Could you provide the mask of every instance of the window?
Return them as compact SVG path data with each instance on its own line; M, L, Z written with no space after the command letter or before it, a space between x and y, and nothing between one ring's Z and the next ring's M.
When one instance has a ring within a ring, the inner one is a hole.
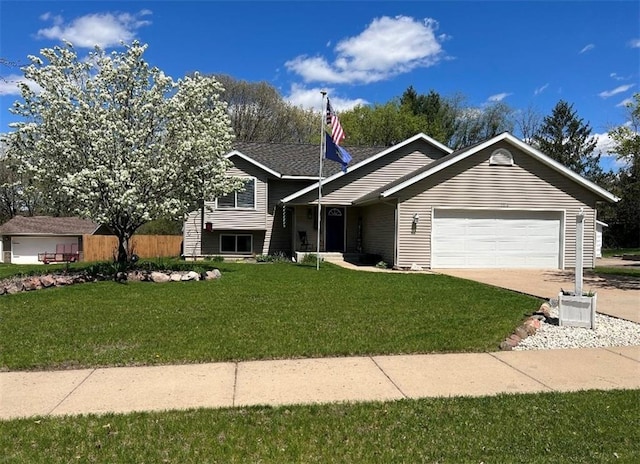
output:
M231 193L217 199L217 209L255 209L256 178L250 178L245 180L244 190Z
M233 235L231 234L221 234L220 239L220 253L237 253L248 254L252 253L252 235L244 234Z
M489 164L491 165L512 166L514 165L513 158L512 154L506 149L502 148L499 148L492 152L490 157Z

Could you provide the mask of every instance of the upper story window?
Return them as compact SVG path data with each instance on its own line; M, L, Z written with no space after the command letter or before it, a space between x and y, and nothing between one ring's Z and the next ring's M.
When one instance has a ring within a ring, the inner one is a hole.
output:
M489 164L492 165L512 166L514 165L512 153L506 149L502 148L499 148L492 152L489 160Z
M244 180L245 183L244 190L231 193L217 199L217 209L255 209L256 199L256 178L249 178Z

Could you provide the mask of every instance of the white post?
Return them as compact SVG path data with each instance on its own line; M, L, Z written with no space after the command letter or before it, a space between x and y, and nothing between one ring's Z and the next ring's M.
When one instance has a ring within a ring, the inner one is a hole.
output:
M320 264L320 245L321 223L321 217L322 209L321 205L322 191L323 161L325 154L325 129L327 108L326 101L326 96L327 92L321 91L322 96L321 125L321 138L320 151L319 170L318 193L318 206L317 229L317 238L316 261L316 269L319 270Z
M576 248L575 271L575 296L582 296L583 292L583 257L584 227L584 217L585 217L583 208L581 208L579 213L576 217Z

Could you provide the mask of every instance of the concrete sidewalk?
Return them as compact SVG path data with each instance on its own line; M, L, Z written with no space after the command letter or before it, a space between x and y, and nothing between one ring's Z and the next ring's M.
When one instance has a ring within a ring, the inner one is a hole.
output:
M640 389L640 347L632 347L485 353L436 354L284 360L168 366L107 368L61 371L0 373L0 419L24 417L163 410L177 410L202 407L210 408L362 401L384 401L412 398L462 396L484 396L505 393L560 392L587 389Z

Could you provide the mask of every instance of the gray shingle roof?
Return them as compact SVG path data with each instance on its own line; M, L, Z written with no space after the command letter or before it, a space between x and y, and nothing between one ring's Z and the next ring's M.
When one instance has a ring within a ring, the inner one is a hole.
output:
M89 220L75 217L61 217L39 216L27 217L21 216L17 216L0 226L0 235L75 235L92 234L98 229L99 225Z
M317 177L319 170L320 145L307 144L264 143L256 142L239 142L234 145L234 149L251 158L257 162L285 176ZM351 155L353 159L350 164L355 164L382 151L385 147L348 147L344 147ZM341 171L341 164L328 160L324 164L324 175L329 176Z

